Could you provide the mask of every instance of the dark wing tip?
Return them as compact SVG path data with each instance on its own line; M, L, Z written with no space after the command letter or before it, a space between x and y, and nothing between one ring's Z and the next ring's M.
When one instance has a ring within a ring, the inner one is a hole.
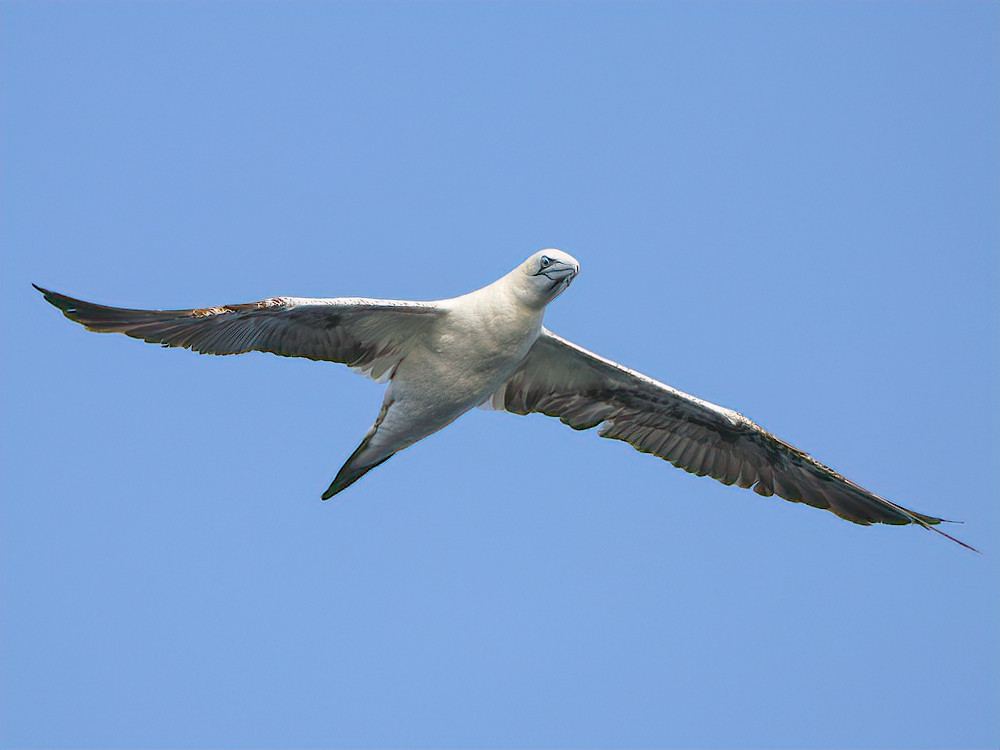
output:
M61 311L65 317L94 332L122 332L133 336L133 329L145 324L161 322L185 311L167 312L118 308L88 302L46 289L33 284L43 295L45 300ZM144 339L153 340L159 342L159 339Z
M72 298L47 289L36 284L32 283L33 287L42 294L45 300L65 313L67 313L75 309L75 305L80 302Z
M73 307L73 304L81 301L54 291L45 288L32 283L32 286L41 293L46 300L55 306L64 309Z
M916 524L924 528L934 532L978 554L983 554L980 550L960 540L938 528L938 524L963 524L964 522L930 516L912 511L906 510L906 513L909 517L909 522Z
M40 286L32 282L32 287L42 294L47 301L52 302L52 297L59 296L50 290Z
M932 517L914 513L913 515L915 523L948 539L978 554L983 554L980 550L962 541L938 528L938 524L945 523L953 523L960 524L965 522Z
M924 527L932 531L941 535L967 549L980 555L984 554L980 550L956 538L934 526L929 525Z

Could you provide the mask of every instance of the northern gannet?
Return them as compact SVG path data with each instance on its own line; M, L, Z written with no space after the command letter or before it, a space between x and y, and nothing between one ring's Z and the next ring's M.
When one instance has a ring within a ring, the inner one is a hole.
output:
M568 287L581 268L576 258L549 248L533 254L512 271L484 288L455 298L429 302L350 298L323 299L276 297L253 303L170 311L124 309L88 303L36 286L46 299L70 319L95 332L118 332L153 343L219 356L254 351L343 363L378 382L390 382L375 422L321 497L328 500L401 450L444 427L475 406L526 415L535 412L555 417L578 431L596 427L600 436L625 441L640 451L654 454L691 473L817 507L859 524L917 524L974 549L934 527L944 519L915 512L873 494L765 430L741 414L694 397L588 351L548 331L542 324L545 307Z

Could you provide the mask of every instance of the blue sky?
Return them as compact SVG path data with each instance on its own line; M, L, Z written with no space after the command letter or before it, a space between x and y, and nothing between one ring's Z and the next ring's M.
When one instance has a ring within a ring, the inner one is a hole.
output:
M998 6L994 2L776 3L10 3L3 3L3 258L2 747L996 747L1000 738L999 342ZM441 298L478 288L549 245L579 257L583 273L547 313L546 325L583 346L746 415L870 489L918 510L966 521L950 530L986 553L980 557L918 528L858 527L825 513L690 476L657 459L546 419L475 411L371 473L331 504L318 497L376 416L382 388L336 365L262 355L214 358L88 333L64 320L30 288L30 281L98 302L139 307L187 307L250 301L273 295Z

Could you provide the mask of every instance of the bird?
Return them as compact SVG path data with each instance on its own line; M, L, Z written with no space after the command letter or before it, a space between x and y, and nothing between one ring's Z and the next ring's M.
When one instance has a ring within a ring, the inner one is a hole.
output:
M692 474L826 510L857 524L915 525L932 530L973 551L979 551L936 527L946 520L914 511L870 492L736 412L695 397L578 346L543 327L545 308L569 287L580 271L580 263L567 253L551 248L536 252L507 274L478 290L452 298L428 302L383 299L274 297L251 303L178 310L125 309L87 302L32 285L69 319L94 332L117 332L166 347L181 347L205 354L226 355L254 351L340 363L387 386L376 421L321 495L324 501L338 494L399 451L440 430L476 406L523 415L538 413L557 418L577 431L596 427L599 436L629 443L640 452L653 454Z

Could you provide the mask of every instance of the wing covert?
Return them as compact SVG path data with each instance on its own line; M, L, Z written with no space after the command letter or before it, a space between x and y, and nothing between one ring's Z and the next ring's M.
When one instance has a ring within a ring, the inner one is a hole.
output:
M917 524L929 528L944 520L912 511L873 494L765 430L741 414L686 394L588 351L545 329L516 373L493 396L489 406L522 415L535 412L558 418L578 431L598 427L598 435L627 442L640 451L656 455L689 472L753 490L764 497L772 495L826 509L854 523Z
M86 302L36 286L48 302L62 311L65 316L92 331L122 333L135 338L169 347L182 347L201 353L223 355L260 351L279 355L343 363L377 380L387 377L406 351L408 342L426 330L444 311L432 303L352 298L318 299L287 297L275 297L252 303L182 310L141 310L112 307Z

